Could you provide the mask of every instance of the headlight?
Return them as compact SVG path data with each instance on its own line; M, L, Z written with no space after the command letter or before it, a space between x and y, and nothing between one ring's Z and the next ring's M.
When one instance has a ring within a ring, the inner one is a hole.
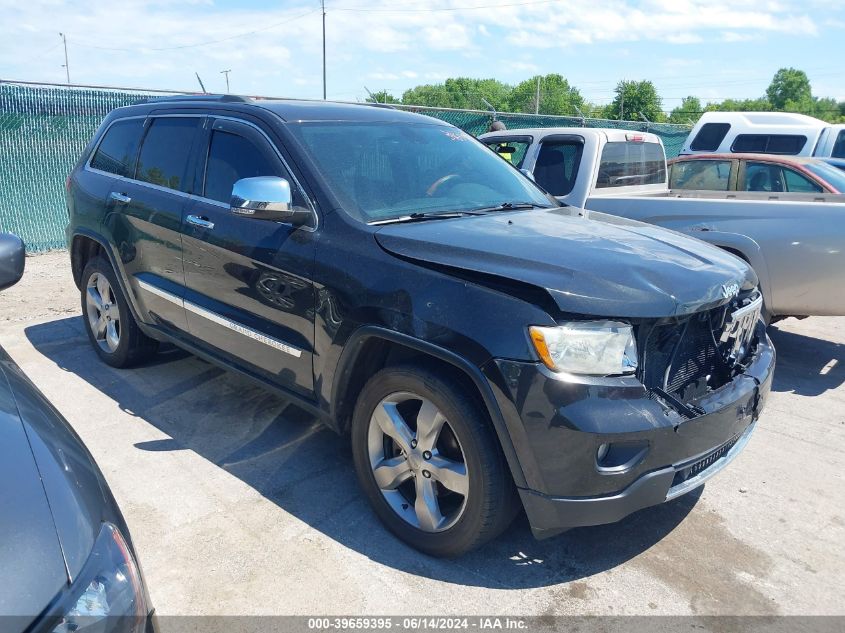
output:
M637 350L632 327L627 324L609 321L566 322L556 327L530 326L529 331L531 340L540 358L549 369L560 372L602 376L634 373L637 366Z
M72 633L76 631L96 633L141 633L144 629L148 610L139 570L125 541L116 527L109 523L104 523L92 551L81 572L74 581L66 598L62 603L61 616L52 633Z

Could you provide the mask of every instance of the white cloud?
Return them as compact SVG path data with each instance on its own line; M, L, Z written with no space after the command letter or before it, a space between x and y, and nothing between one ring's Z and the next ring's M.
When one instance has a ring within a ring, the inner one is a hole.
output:
M454 74L479 76L501 67L525 73L560 71L573 51L619 51L634 42L655 42L670 57L675 46L709 42L732 43L784 33L794 42L818 36L821 30L842 17L842 0L590 0L569 0L467 11L433 12L429 9L467 6L467 0L436 0L398 5L389 0L369 0L369 4L352 2L366 11L341 11L342 3L328 3L327 31L330 89L363 91L364 77L410 86L418 80L437 81ZM64 81L59 30L68 34L71 76L75 82L185 89L195 87L194 71L199 72L211 90L220 90L225 83L218 71L231 67L232 90L255 94L267 93L317 97L321 92L321 20L316 1L290 0L263 8L243 8L232 0L88 0L84 3L58 0L0 0L0 76L21 79ZM159 49L217 41L207 45L164 51ZM515 5L514 0L486 0L485 4ZM825 15L825 25L817 24L811 15ZM419 6L428 11L410 11Z

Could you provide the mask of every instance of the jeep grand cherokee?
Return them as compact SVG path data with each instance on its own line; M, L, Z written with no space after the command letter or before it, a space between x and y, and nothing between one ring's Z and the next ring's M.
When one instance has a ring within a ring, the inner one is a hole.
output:
M359 482L378 517L400 538L431 555L456 556L496 536L523 507L537 537L547 536L571 527L613 522L638 509L670 500L698 486L732 460L748 441L770 387L775 355L759 316L761 302L754 273L744 262L707 244L652 226L560 205L512 166L461 130L426 116L366 105L185 96L117 109L106 118L68 179L69 247L87 331L96 354L113 367L128 367L151 357L160 341L169 341L283 394L350 439Z

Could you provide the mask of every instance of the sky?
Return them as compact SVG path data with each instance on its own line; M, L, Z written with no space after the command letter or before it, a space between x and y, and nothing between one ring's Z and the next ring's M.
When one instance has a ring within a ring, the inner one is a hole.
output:
M807 71L815 94L845 100L845 1L833 0L326 0L327 98L352 101L365 99L368 91L388 90L397 96L410 87L455 76L494 78L512 84L538 74L561 73L591 102L609 103L618 80L653 80L668 111L691 93L705 101L762 96L776 69L791 66ZM227 69L233 93L287 97L320 98L322 94L322 18L319 0L278 0L274 2L219 0L90 0L83 2L56 0L0 0L0 79L65 83L64 52L60 32L66 35L71 83L198 91L197 72L210 93L226 91L223 70Z

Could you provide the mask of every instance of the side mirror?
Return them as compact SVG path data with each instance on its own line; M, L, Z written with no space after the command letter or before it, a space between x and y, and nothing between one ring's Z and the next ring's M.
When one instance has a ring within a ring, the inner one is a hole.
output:
M523 168L519 170L521 173L532 181L535 181L535 178L533 172L527 169Z
M306 209L293 207L291 185L286 179L273 176L263 176L240 179L234 183L230 204L232 213L256 219L275 221L299 225L307 224L313 215Z
M8 233L0 233L0 291L14 285L20 280L23 274L25 266L25 246L22 240L15 235Z
M513 154L517 151L515 147L506 145L498 145L495 150L497 154Z

